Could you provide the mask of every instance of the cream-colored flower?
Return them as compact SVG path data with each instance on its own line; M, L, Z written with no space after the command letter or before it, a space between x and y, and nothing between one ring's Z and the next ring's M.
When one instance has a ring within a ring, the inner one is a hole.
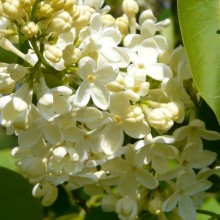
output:
M0 66L0 93L3 94L8 94L12 93L15 87L15 83L16 83L14 79L12 79L10 73L9 74L7 70L8 64L1 63Z
M125 67L129 64L130 60L130 58L124 48L118 46L122 39L122 37L119 30L115 27L111 26L107 26L103 27L102 24L102 19L100 14L96 13L91 17L90 24L90 26L83 28L80 32L80 36L82 40L80 47L81 49L82 47L82 54L84 54L84 56L93 52L98 52L99 56L98 59L98 63L114 63L116 66L121 67Z
M116 78L117 74L117 69L114 69L112 66L108 65L104 65L99 67L98 68L96 63L92 58L88 57L85 57L79 61L79 75L83 80L82 84L79 87L76 93L75 98L76 104L80 105L81 106L86 106L91 98L94 104L98 107L104 110L108 108L110 101L110 94L105 85L107 83L112 81Z
M168 170L168 160L172 160L176 159L178 155L178 151L177 148L169 144L168 143L169 143L171 139L166 136L157 136L156 138L152 138L144 140L139 141L133 145L135 149L140 149L137 153L137 158L136 160L140 163L147 164L151 163L152 168L159 174L166 173Z
M118 189L119 193L123 196L128 196L135 197L136 194L139 186L140 186L140 184L148 189L152 190L157 188L159 184L159 183L155 176L154 177L152 173L150 173L148 169L143 166L145 164L138 161L138 157L136 152L130 148L129 147L127 151L125 154L125 160L120 159L123 161L118 160L118 174L120 170L120 178L118 184ZM117 159L115 162L117 166ZM119 165L124 164L123 167Z
M100 135L101 140L100 143L102 149L105 154L109 155L113 154L119 150L122 146L124 139L124 132L131 137L138 139L142 138L146 135L150 133L150 129L145 119L142 109L138 106L134 105L130 105L129 101L123 93L117 93L111 95L110 105L109 109L111 113L105 116L110 119L106 124Z
M211 140L218 140L220 139L220 135L218 132L209 130L206 130L205 123L199 119L193 119L195 120L190 121L188 125L184 126L182 126L174 131L173 135L175 139L177 142L180 141L186 140L188 144L189 143L192 143L197 144L197 145L202 147L203 146L202 141L202 139Z
M68 101L68 97L72 94L72 90L69 87L65 86L60 86L50 89L47 86L43 78L41 78L40 81L40 85L41 91L39 91L39 95L40 97L37 104L37 107L40 113L44 119L50 121L54 120L54 118L60 115L67 113L70 109L71 107L69 102Z
M177 205L178 207L178 213L182 219L190 219L195 220L196 218L196 208L193 203L192 196L196 195L198 193L205 191L211 187L212 183L209 181L204 179L200 180L196 180L196 175L193 170L188 170L182 174L177 178L176 187L176 188L173 194L165 201L163 205L163 209L165 212L169 212L175 208Z
M30 111L31 107L32 95L33 91L30 89L28 84L24 83L16 92L10 95L4 96L0 98L0 103L1 121L1 125L5 127L9 127L13 125L19 129L24 129L27 125L28 121L28 115Z

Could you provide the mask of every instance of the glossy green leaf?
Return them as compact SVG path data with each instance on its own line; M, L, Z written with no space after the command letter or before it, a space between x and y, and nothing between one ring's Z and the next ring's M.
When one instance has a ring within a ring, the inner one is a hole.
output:
M12 157L11 154L11 150L9 149L2 149L4 150L0 150L0 167L4 167L14 171L18 171L18 169L16 165L15 166L15 161Z
M178 0L178 12L181 30L183 41L189 61L195 84L200 94L212 109L214 112L219 122L220 122L220 53L220 0Z
M1 178L0 183L0 219L3 220L43 220L43 210L40 201L32 196L32 185L29 184L27 180L26 180L20 175L6 168L0 167L0 174Z

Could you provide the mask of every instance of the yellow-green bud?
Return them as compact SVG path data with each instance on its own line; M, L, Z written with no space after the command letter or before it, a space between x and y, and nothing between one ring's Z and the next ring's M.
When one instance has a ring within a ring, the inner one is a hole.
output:
M37 34L39 30L38 24L37 26L34 22L29 22L27 23L23 26L21 27L21 31L24 35L26 38L31 38Z
M112 15L108 14L104 14L103 16L102 14L102 22L103 26L106 26L111 25L115 23L115 19Z
M6 0L3 4L3 9L5 14L11 19L19 19L23 17L24 13L23 7L22 6L19 0Z
M54 10L51 6L50 4L44 3L42 1L39 5L39 6L36 12L37 17L41 18L48 17L52 16L54 12Z
M138 12L139 11L139 7L136 1L134 0L124 0L122 4L122 11L129 17L134 17Z
M45 53L45 57L50 61L55 63L59 62L62 57L62 50L55 45L50 45L46 47Z
M128 33L129 24L128 20L126 16L122 16L116 19L116 22L115 22L118 27L120 31L123 36L126 36L129 32Z
M66 32L70 30L72 26L72 18L69 13L65 11L60 11L62 12L59 12L53 17L51 22L49 26L51 31L56 33L58 34Z
M81 54L80 50L73 45L68 45L63 51L63 58L66 66L68 66L72 64L75 64L78 60L80 58Z

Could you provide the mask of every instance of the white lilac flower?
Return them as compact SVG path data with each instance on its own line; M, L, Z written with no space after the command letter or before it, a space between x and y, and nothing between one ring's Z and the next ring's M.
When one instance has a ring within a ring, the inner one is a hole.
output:
M96 66L96 63L92 58L88 57L83 57L79 62L79 69L78 73L80 77L83 81L76 92L75 99L76 104L80 105L81 106L86 106L91 98L94 104L99 108L105 110L108 108L110 101L110 94L108 90L105 85L107 83L112 81L116 78L117 74L117 70L115 70L112 66L108 65L107 64L99 67Z
M73 146L61 146L63 145L56 147L53 151L53 153L49 161L48 168L55 173L59 173L64 172L68 174L73 175L77 173L80 169L80 165L79 160L81 159L79 155L76 150Z
M175 208L177 205L178 209L178 213L182 219L190 219L195 220L196 218L196 208L193 203L192 196L194 196L198 193L205 191L211 187L212 183L209 181L204 179L198 180L196 179L196 175L193 170L188 170L179 176L175 185L175 190L171 196L165 201L163 205L163 209L165 212L169 212Z
M169 23L169 19L159 22L151 10L141 11L138 20L136 16L139 12L139 6L135 0L124 0L122 6L123 16L116 18L109 14L110 7L102 0L56 0L52 1L16 0L0 0L0 47L13 53L19 58L17 64L0 63L0 112L1 125L6 127L6 134L15 134L18 138L18 146L13 149L11 153L25 178L35 185L32 192L35 197L41 198L43 206L50 206L58 196L58 185L63 184L66 190L70 191L82 188L90 196L104 194L102 203L103 211L115 211L121 220L134 220L145 215L146 212L157 215L158 219L165 219L168 211L174 219L196 220L196 209L202 206L204 192L213 185L208 179L211 175L219 172L219 168L211 169L218 154L203 148L202 139L219 140L220 136L218 132L207 130L203 121L196 118L194 100L197 90L189 91L194 85L185 50L181 45L172 51L168 40L158 33ZM28 48L20 50L19 33ZM185 112L191 112L190 118Z
M146 105L142 105L143 110L146 115L147 120L150 125L151 126L156 129L160 132L165 132L169 130L174 124L174 122L181 123L183 122L185 114L185 109L182 103L180 102L179 102L160 103L156 102L146 101Z
M220 134L218 132L209 130L206 130L205 123L199 119L195 119L191 121L190 121L188 125L182 126L174 131L173 135L175 139L177 142L180 141L187 140L187 143L193 143L198 145L196 146L203 146L202 141L202 139L211 140L217 140L220 138Z
M67 57L68 49L71 46L73 46L75 50L73 51L75 52L77 57L74 59L78 59L80 55L80 53L79 49L74 47L73 45L76 35L75 30L76 29L72 28L67 32L65 32L58 35L57 38L56 44L51 44L53 45L47 44L45 42L45 49L44 53L45 57L50 65L54 67L57 70L61 71L65 69L65 62L66 60L70 60L70 64L74 64L71 62L73 58ZM74 57L74 54L72 54L70 56ZM73 52L72 49L71 52ZM66 50L64 49L67 48Z
M124 139L124 132L131 137L139 139L142 138L150 132L150 128L145 120L144 115L140 107L134 105L130 105L129 101L122 92L117 94L111 94L111 100L109 109L110 113L106 115L110 120L106 124L100 135L101 140L100 144L105 154L109 155L113 154L119 150L122 146Z
M1 123L2 126L9 127L13 125L19 129L24 129L27 125L28 121L28 115L30 111L31 107L30 101L31 103L32 99L32 90L29 89L29 85L26 83L19 88L16 92L6 96L1 97L0 100Z
M192 143L190 142L184 149L181 155L180 159L181 159L180 163L184 166L190 167L196 169L201 169L210 165L213 163L217 156L218 155L214 152L209 151L207 150L203 150L200 145L199 145L196 143Z
M13 92L14 90L16 81L13 79L11 77L10 73L8 73L7 68L8 64L1 63L0 66L0 93L3 94L9 94Z
M155 138L153 138L145 140L141 140L135 143L134 146L135 149L140 149L137 153L137 159L140 163L147 164L151 163L152 168L159 174L166 173L168 170L168 160L172 160L176 159L178 155L178 151L177 148L171 145L166 143L166 141L170 142L170 138L169 138L165 136L158 136Z
M65 86L60 86L50 89L47 86L43 78L41 78L40 81L40 85L41 91L39 91L40 95L39 94L40 97L37 104L37 107L40 113L45 120L50 121L54 120L54 118L58 116L66 113L70 110L71 106L68 102L68 97L72 94L72 90L69 87Z
M120 47L118 47L118 45L121 41L122 37L119 30L115 27L111 26L102 27L102 19L100 14L96 13L91 17L90 24L90 26L83 28L80 32L80 36L82 40L82 42L80 46L81 49L82 47L82 54L86 55L91 53L95 51L98 52L99 56L98 59L98 63L113 63L117 65L119 67L125 67L129 64L130 60L130 59L124 48Z
M125 169L124 168L123 172L119 166L118 169L122 172L118 184L118 190L121 195L126 196L135 196L138 189L139 184L140 184L148 189L152 190L157 188L159 184L158 180L148 170L143 168L143 164L145 164L137 160L139 159L135 151L129 148L125 155L125 159L124 163L126 164Z
M128 72L126 76L124 78L125 86L124 90L125 89L124 93L127 98L132 101L137 101L141 98L140 97L146 96L148 93L150 85L150 83L145 81L145 79L146 77L142 74L136 72L133 74L129 72L129 69Z

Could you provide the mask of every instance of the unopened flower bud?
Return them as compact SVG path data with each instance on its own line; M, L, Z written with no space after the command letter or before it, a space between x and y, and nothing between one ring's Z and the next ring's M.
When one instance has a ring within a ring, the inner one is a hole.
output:
M138 210L136 201L127 197L125 197L121 199L116 203L115 211L117 212L120 219L134 220L136 218Z
M5 94L10 94L12 91L13 93L13 91L15 87L15 80L13 80L10 76L10 74L1 71L0 74L0 93Z
M140 14L139 21L140 27L144 22L145 21L148 19L152 20L154 23L158 20L157 19L154 15L151 9L149 9L144 11Z
M173 125L174 123L172 119L172 115L170 111L167 108L163 107L159 107L161 108L156 108L152 110L145 108L144 109L145 112L147 116L147 120L150 125L156 129L160 130L165 131L169 130Z
M138 13L139 9L139 7L136 1L134 0L124 0L122 4L122 9L125 14L129 17L133 17Z
M51 6L57 10L59 10L63 8L65 1L66 0L54 0L49 2Z
M31 38L37 34L39 30L38 25L37 25L33 22L29 22L27 23L23 26L21 27L21 31L24 35L26 38Z
M42 204L45 206L50 206L56 199L58 195L58 191L57 187L52 185L53 184L47 183L42 183L44 184L37 183L34 187L32 191L33 196L38 197L36 198L41 198L42 196Z
M75 27L80 28L88 24L89 24L89 23L91 16L93 13L94 12L92 8L88 6L89 7L83 6L85 7L74 6L74 9L71 14L72 14L72 16L74 24Z
M144 119L144 115L141 108L137 106L132 106L128 109L128 113L126 115L126 121L135 123Z
M149 201L149 205L148 209L151 213L155 215L160 215L161 213L162 207L163 201L162 203L160 192L156 191L155 190L154 197L153 199Z
M184 117L185 109L182 103L180 102L171 102L167 104L166 108L171 112L172 116L172 120L173 120L179 123L183 122Z
M24 11L22 6L19 0L6 0L3 4L3 9L5 14L11 19L17 19L15 20L22 18L24 14Z
M115 23L115 19L112 15L108 14L104 14L106 15L102 15L102 22L103 26L107 26L112 25Z
M81 53L79 49L74 46L75 45L69 44L71 45L67 45L65 49L63 51L63 58L66 66L68 66L77 62L79 59L81 55Z
M63 9L67 11L72 10L72 7L77 3L76 0L65 0L65 5L64 3Z
M116 78L117 79L109 83L106 84L108 85L106 85L109 90L113 92L119 92L123 90L124 86L124 80L123 76L119 74Z
M20 2L25 10L30 11L31 11L31 9L35 1L36 0L20 0Z
M62 57L62 50L57 47L58 46L52 45L50 45L46 47L45 53L45 57L50 61L55 63L59 62Z
M126 16L122 16L118 18L117 18L115 22L119 29L122 35L125 36L129 33L128 30L129 24L128 20Z
M51 31L59 34L62 33L66 32L70 30L72 26L72 19L69 13L65 11L61 11L54 15L50 24L50 29Z
M36 16L39 18L44 18L52 16L53 12L54 14L54 9L52 8L50 4L45 3L41 2L39 5L38 9L37 7Z
M80 14L80 10L78 6L76 5L74 5L72 9L70 14L71 14L73 21L74 21L79 18Z

